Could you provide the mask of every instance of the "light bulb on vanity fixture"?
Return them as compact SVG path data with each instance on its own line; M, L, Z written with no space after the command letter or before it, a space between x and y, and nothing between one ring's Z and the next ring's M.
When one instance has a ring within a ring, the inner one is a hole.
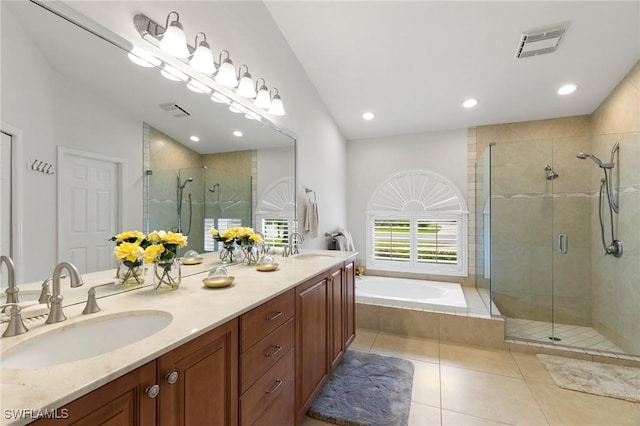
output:
M179 14L173 10L167 17L165 28L166 28L159 43L159 47L165 52L177 58L187 58L191 55L187 46L186 37L182 25L179 21ZM171 21L170 21L171 14L175 14L176 19Z
M271 99L269 91L263 78L258 78L256 81L257 94L254 103L254 105L260 108L265 109L269 109L271 106ZM258 86L259 80L262 80L262 85Z
M247 99L252 99L256 97L257 93L254 87L254 83L251 75L248 71L248 66L243 64L238 68L239 74L239 83L235 93ZM241 72L243 67L245 68L245 71L242 75Z
M278 93L278 89L274 87L275 94L271 99L271 105L269 109L268 108L268 113L275 116L283 116L286 114L284 108L281 98Z
M221 50L219 57L219 63L217 73L215 79L216 82L222 85L230 88L234 88L238 85L238 81L236 75L235 68L227 50ZM222 60L223 54L226 54L226 59Z
M189 60L189 65L197 71L209 75L213 74L216 70L212 52L211 51L210 46L206 39L206 35L202 32L196 34L194 45L195 44L196 48L190 61ZM202 36L201 42L198 42L198 36Z

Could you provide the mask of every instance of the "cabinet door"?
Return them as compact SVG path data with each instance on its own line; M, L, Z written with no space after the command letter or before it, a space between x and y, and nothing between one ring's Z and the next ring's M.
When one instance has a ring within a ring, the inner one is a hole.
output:
M46 414L56 418L41 419L32 424L37 425L60 425L97 426L101 425L118 426L129 426L133 425L152 426L156 425L156 399L148 397L146 393L147 388L156 384L156 362L153 361L103 386L61 408Z
M344 339L343 337L345 330L343 318L345 313L343 271L339 269L332 272L328 279L330 288L330 312L329 316L330 336L330 360L331 362L330 371L332 371L341 359L344 349Z
M238 321L235 319L193 340L158 358L158 379L161 385L159 400L159 425L181 426L186 425L200 426L211 425L238 425Z
M345 309L344 330L345 328L344 337L344 350L346 350L355 338L356 331L355 328L355 311L356 307L355 298L355 266L354 262L349 262L344 269L344 297Z
M329 287L327 277L319 277L300 285L296 289L296 312L295 316L296 324L296 384L297 390L296 395L297 421L301 420L317 393L327 380L329 372L328 351L328 303Z

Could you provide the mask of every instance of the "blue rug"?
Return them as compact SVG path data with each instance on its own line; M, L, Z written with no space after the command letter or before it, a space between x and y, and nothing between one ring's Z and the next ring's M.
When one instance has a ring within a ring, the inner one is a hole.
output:
M339 425L352 426L403 426L408 424L411 400L414 365L407 360L354 350L348 350L311 406L308 415L319 420Z

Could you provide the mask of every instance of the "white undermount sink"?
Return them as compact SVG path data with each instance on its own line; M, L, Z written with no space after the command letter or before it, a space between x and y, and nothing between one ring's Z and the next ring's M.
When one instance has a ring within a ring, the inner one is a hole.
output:
M335 257L335 255L330 253L314 252L307 252L305 253L301 253L294 256L294 258L299 259L310 259L308 260L327 258L331 258Z
M89 358L110 352L136 342L152 335L169 325L172 320L171 314L159 311L133 311L124 313L89 319L55 329L27 340L3 352L0 356L0 365L2 369L28 369L48 367Z

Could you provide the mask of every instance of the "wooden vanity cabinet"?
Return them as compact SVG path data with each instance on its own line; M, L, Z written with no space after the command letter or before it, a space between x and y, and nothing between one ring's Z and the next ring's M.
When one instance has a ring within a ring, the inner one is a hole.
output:
M38 426L49 425L67 425L90 426L112 425L133 426L154 426L156 422L156 399L151 398L146 395L146 389L156 384L156 362L152 361L76 400L54 411L50 411L45 414L52 418L44 418L31 423Z
M32 423L39 426L44 425L130 426L205 425L238 425L238 320L234 319L177 348L57 410L57 419L42 419Z
M296 287L296 422L300 423L314 400L326 382L333 369L337 366L348 347L355 338L355 279L354 258L350 258L341 265L309 280Z
M157 359L157 379L161 387L158 399L158 426L206 425L236 425L238 421L238 320L234 319L175 349Z
M355 281L354 258L350 258L342 264L316 276L244 314L188 342L133 371L57 410L58 417L68 414L68 418L37 420L35 425L116 425L129 426L238 425L284 426L300 423L311 404L355 337ZM158 392L154 398L150 396L153 385Z

